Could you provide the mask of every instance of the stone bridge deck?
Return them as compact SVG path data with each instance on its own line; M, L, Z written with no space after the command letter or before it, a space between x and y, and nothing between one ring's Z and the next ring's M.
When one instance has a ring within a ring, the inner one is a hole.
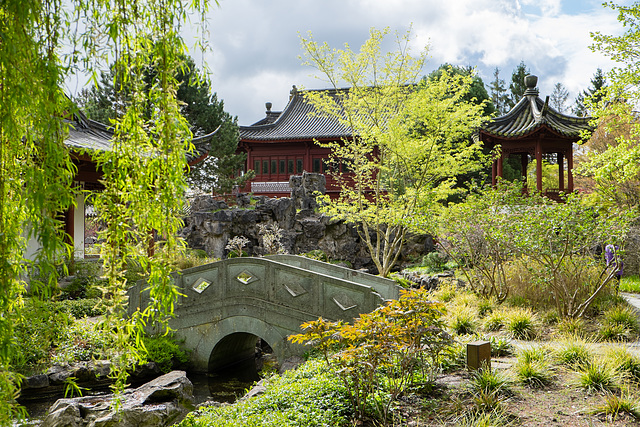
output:
M192 370L206 372L253 356L257 337L261 338L270 345L279 361L293 355L300 355L305 349L286 340L288 335L299 333L301 323L321 317L330 320L351 320L360 314L372 311L385 300L398 298L399 288L393 281L353 270L302 257L287 255L279 255L263 258L234 258L184 270L175 276L175 282L184 296L179 299L174 318L170 322L177 338L184 341L184 346L191 351ZM148 292L142 281L129 290L129 312L148 304Z

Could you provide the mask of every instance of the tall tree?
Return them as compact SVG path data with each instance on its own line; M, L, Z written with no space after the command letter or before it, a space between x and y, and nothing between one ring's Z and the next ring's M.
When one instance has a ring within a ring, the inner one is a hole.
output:
M196 65L190 57L184 55L184 66L177 70L176 79L179 84L176 98L180 101L180 111L189 123L190 129L194 136L203 136L221 127L211 142L209 156L202 162L191 168L187 180L191 186L204 191L212 191L218 193L229 193L235 185L242 185L250 176L237 177L236 172L243 167L246 155L236 153L238 139L237 118L232 118L224 109L224 102L217 99L217 95L211 92L211 85L206 76L198 70ZM89 118L108 124L124 111L122 97L128 98L131 91L128 87L119 87L120 82L114 82L116 68L112 65L109 72L102 72L98 84L82 90L77 100L80 108L84 110ZM145 79L147 90L151 89L157 71L151 67L145 69ZM150 117L152 108L146 108L146 117Z
M559 82L554 85L553 91L550 97L550 103L552 107L560 113L564 113L566 109L566 101L569 97L569 93L565 86Z
M606 78L601 68L598 68L591 79L591 86L581 92L576 98L573 110L574 114L580 117L586 116L590 114L587 104L597 105L603 95L602 89L606 86Z
M369 38L357 53L346 46L343 50L333 49L326 44L319 45L311 38L301 38L306 63L319 70L336 89L347 85L349 90L337 90L333 96L319 90L306 92L307 98L320 113L336 119L351 131L354 138L327 144L332 153L332 160L346 165L351 172L348 178L336 176L342 190L337 200L326 199L323 211L356 225L381 276L388 276L395 262L409 230L424 232L430 229L431 211L437 208L437 203L452 193L456 175L480 168L476 160L481 152L481 145L466 137L483 121L483 106L465 100L473 80L472 76L443 71L440 77L424 80L416 85L427 54L426 48L414 57L409 50L410 34L396 37L397 49L388 53L381 52L381 45L388 32L372 29Z
M499 74L500 70L497 66L494 71L494 78L490 84L489 87L492 102L497 112L501 115L506 114L509 108L509 97L507 93L507 89L505 85L505 80L499 78Z
M428 79L437 79L442 77L443 73L447 73L451 75L470 76L472 79L471 84L467 93L462 99L466 102L471 102L483 105L484 111L483 109L484 114L488 116L494 113L496 109L481 77L477 74L475 69L470 66L456 66L446 63L445 63L429 74Z
M511 80L509 87L510 93L509 97L508 104L509 109L516 105L522 98L526 90L526 86L524 80L527 75L530 74L530 70L525 65L524 61L521 61L519 65L516 67L512 73Z

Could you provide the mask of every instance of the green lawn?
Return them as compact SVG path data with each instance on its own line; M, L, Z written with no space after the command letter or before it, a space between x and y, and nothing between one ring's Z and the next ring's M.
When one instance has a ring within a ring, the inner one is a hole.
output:
M636 275L630 276L622 277L620 283L620 291L627 292L640 293L640 276Z

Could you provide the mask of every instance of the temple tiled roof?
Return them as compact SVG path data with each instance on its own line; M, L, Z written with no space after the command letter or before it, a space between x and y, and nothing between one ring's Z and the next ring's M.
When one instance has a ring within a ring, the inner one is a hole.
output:
M246 141L274 141L325 139L335 139L352 136L352 132L335 118L319 114L315 107L307 102L304 95L305 91L298 91L294 88L290 101L281 113L267 111L267 117L249 126L239 126L240 139ZM323 89L328 95L336 97L339 92L346 89Z
M111 140L113 137L113 131L105 125L87 118L82 112L78 112L73 115L73 121L70 121L69 134L65 141L65 145L78 152L95 151L107 151L111 150ZM195 147L195 151L187 154L187 163L191 164L207 156L210 146L210 142L212 138L217 132L219 128L207 135L193 138L192 142Z
M566 115L555 110L548 105L549 97L544 101L538 97L538 90L534 87L537 82L536 78L523 97L507 114L493 119L481 126L481 133L504 138L517 138L525 136L534 132L545 125L552 130L565 137L579 139L582 131L591 129L591 117L576 117Z

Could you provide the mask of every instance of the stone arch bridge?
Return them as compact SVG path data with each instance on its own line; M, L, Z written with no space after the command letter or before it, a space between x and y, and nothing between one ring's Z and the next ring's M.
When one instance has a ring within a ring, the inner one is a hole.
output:
M226 366L253 356L257 339L261 338L271 346L279 362L293 355L301 355L305 348L287 341L287 335L299 333L301 323L322 317L329 320L342 320L349 321L363 313L371 312L385 300L398 298L399 289L394 281L303 257L288 255L277 255L263 258L233 258L184 270L173 278L184 296L180 297L175 312L175 317L169 321L177 339L184 340L184 346L191 351L192 370L199 372L206 372ZM149 303L145 282L141 281L129 290L129 311L133 312Z

